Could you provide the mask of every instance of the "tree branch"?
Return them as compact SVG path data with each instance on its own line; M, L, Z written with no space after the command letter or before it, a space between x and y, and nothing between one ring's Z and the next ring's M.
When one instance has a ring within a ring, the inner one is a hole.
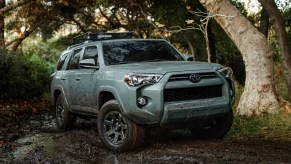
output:
M76 22L76 25L80 28L82 32L86 33L88 31L81 25L80 21L79 23L75 18L72 18L72 20L75 24Z
M114 24L111 20L104 12L105 11L102 11L101 7L98 7L99 10L101 14L109 23L113 28L114 26Z
M3 15L8 12L16 8L29 3L36 1L37 0L19 0L21 1L17 1L17 2L13 4L0 9L0 15Z
M0 49L5 49L11 45L14 44L12 48L12 51L16 51L18 47L22 42L24 40L32 33L42 24L46 22L48 20L44 20L40 22L32 28L29 28L31 29L27 31L27 30L24 31L19 38L17 38L5 44L4 46L0 47Z
M156 29L161 32L161 36L164 40L165 38L162 33L162 30L152 21L148 19L148 16L144 11L141 5L140 5L134 4L139 7L140 11L144 18L146 20Z
M90 19L90 15L87 13L83 11L80 11L81 14L86 17L86 19L90 20L91 23L98 27L100 26L104 28L105 28L105 26L101 24L98 23L98 21L101 19L99 18L96 23L96 21L93 21L96 19Z

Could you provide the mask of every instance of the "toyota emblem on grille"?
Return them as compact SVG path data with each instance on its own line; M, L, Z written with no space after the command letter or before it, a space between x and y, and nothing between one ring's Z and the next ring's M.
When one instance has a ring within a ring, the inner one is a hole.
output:
M194 83L196 83L200 81L200 75L198 74L192 74L189 76L189 80Z

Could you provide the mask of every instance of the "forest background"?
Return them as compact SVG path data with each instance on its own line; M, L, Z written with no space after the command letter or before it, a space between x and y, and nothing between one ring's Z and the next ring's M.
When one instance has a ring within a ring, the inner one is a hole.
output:
M238 105L245 86L246 70L243 55L233 41L211 14L201 3L203 0L149 0L143 1L133 0L19 0L0 0L0 103L0 111L7 112L11 115L11 111L18 110L34 112L42 108L51 109L49 91L51 79L50 75L55 71L55 65L61 52L68 46L72 44L72 38L82 33L91 32L104 32L133 31L138 38L162 38L172 43L184 56L192 56L196 61L215 62L232 68L236 85L236 97L235 110ZM245 18L265 36L271 47L274 64L273 76L280 100L280 104L275 113L280 114L279 119L281 119L281 115L289 121L291 112L289 102L291 100L288 80L284 63L283 53L276 26L277 17L268 14L268 5L263 5L265 0L255 1L242 1L231 0L231 4L236 7ZM291 9L289 0L271 1L276 3L275 7L278 11L283 23L281 25L285 31L284 35L287 39L286 45L290 50L291 28ZM267 109L259 112L236 112L241 115L260 115L269 113ZM251 8L252 2L256 2L258 8Z

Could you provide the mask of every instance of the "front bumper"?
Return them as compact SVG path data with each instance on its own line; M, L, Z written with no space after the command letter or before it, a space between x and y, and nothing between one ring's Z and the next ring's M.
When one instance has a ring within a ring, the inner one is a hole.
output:
M217 98L197 100L194 100L186 102L176 102L166 103L164 106L164 111L163 116L160 122L161 124L165 124L179 122L179 123L184 122L199 120L203 120L208 118L211 117L217 117L222 116L228 112L230 110L229 103L224 97L221 97Z
M217 75L217 77L212 79L206 79L202 80L198 83L194 83L187 81L168 82L169 78L174 74L166 74L160 82L156 84L145 86L139 88L135 88L129 87L128 92L127 104L123 104L124 113L129 119L138 124L161 124L184 123L191 122L197 120L202 120L214 117L224 116L232 108L234 96L231 96L234 90L228 81L221 76ZM167 89L177 89L182 88L199 87L212 86L215 85L221 85L221 96L217 97L201 99L190 100L184 101L176 101L164 102L164 91ZM138 106L136 99L140 96L146 97L148 101L147 105L143 106Z

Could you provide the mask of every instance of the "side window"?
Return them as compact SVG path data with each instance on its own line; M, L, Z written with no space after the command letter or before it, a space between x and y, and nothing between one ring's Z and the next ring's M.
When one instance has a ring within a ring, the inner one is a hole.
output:
M64 53L66 54L62 54L59 59L57 64L57 68L55 69L60 70L61 70L66 59L69 53Z
M78 49L74 50L74 54L72 56L69 62L68 67L69 70L74 69L78 69L78 66L81 53L82 48L80 49Z
M83 60L86 59L94 59L95 63L95 65L98 65L98 51L97 46L88 46L90 47L86 47L84 52L83 59Z

